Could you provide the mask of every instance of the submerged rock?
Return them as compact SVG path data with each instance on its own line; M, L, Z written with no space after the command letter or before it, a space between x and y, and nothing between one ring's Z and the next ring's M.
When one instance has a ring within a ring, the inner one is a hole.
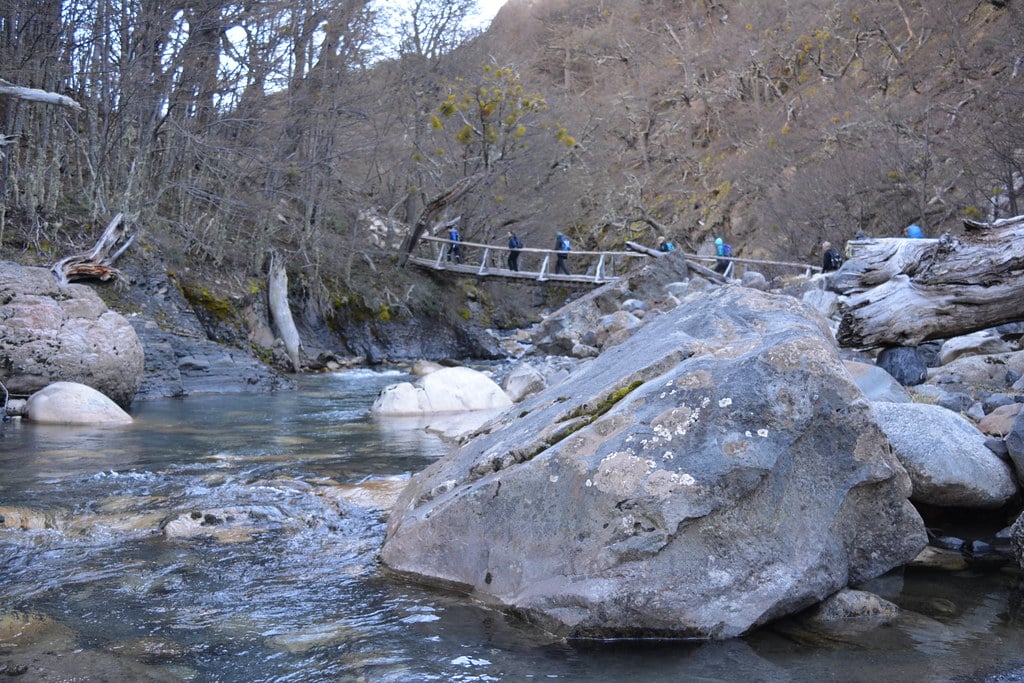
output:
M452 585L512 611L557 634L582 637L652 636L728 638L816 603L849 584L864 581L912 560L927 542L922 520L907 500L911 483L842 363L824 319L795 300L732 286L698 294L652 321L559 384L525 400L487 425L490 430L413 477L391 515L381 558L392 569L429 582Z

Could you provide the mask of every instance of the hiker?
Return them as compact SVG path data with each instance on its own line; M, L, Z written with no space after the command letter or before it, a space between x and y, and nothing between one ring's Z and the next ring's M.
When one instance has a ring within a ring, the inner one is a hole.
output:
M555 250L558 252L556 262L555 273L571 275L567 268L567 254L571 249L570 243L567 237L561 232L557 232Z
M833 247L829 241L824 241L821 246L823 258L822 265L822 272L830 272L838 270L842 264L842 258L839 252Z
M447 254L447 260L452 262L453 256L456 263L461 263L461 258L460 245L461 239L457 228L453 226L449 231L448 236L450 243Z
M905 229L905 233L907 238L924 238L923 233L921 227L915 223L910 225Z
M515 233L511 231L508 231L508 246L510 250L507 258L508 269L515 272L519 272L518 261L519 255L523 245Z
M716 252L716 256L719 257L716 263L714 270L721 274L725 273L729 265L730 261L726 259L732 256L732 252L731 245L725 243L721 237L715 238Z
M675 250L675 246L672 242L667 240L664 236L658 237L658 252L671 252Z

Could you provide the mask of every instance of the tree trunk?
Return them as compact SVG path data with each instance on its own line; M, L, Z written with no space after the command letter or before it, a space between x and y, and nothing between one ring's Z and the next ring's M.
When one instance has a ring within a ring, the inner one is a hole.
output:
M842 295L839 305L841 317L837 338L840 345L846 347L913 346L927 340L948 338L1024 319L1024 215L987 224L965 221L967 232L961 240L945 235L939 239L878 239L852 242L852 256L832 278L830 289Z
M300 372L299 357L300 338L291 313L288 300L288 281L284 262L276 253L271 256L268 284L268 295L270 312L274 323L284 343L285 349L292 363L294 372Z

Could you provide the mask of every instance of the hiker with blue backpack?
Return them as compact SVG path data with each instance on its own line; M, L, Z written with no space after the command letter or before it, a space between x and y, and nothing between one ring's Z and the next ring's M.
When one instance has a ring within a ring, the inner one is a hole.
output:
M567 255L571 248L568 238L561 232L557 232L555 249L557 254L555 273L571 275L567 268Z
M461 239L457 228L453 226L449 231L448 236L450 243L447 254L447 260L452 261L454 256L455 263L461 263L460 243Z
M715 239L717 261L714 270L721 274L725 273L729 265L730 261L726 259L732 256L732 250L730 245L725 243L721 237Z

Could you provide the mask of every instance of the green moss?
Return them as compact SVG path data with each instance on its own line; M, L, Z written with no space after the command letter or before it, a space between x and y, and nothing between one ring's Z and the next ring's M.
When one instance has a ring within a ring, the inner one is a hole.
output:
M584 426L591 423L599 417L607 412L627 395L643 384L643 380L636 380L616 390L595 405L585 404L581 405L568 416L567 420L579 418L584 418L585 422Z
M194 307L201 308L209 313L218 320L225 321L234 317L234 310L230 301L216 298L209 290L202 286L182 284L181 290L187 301Z

